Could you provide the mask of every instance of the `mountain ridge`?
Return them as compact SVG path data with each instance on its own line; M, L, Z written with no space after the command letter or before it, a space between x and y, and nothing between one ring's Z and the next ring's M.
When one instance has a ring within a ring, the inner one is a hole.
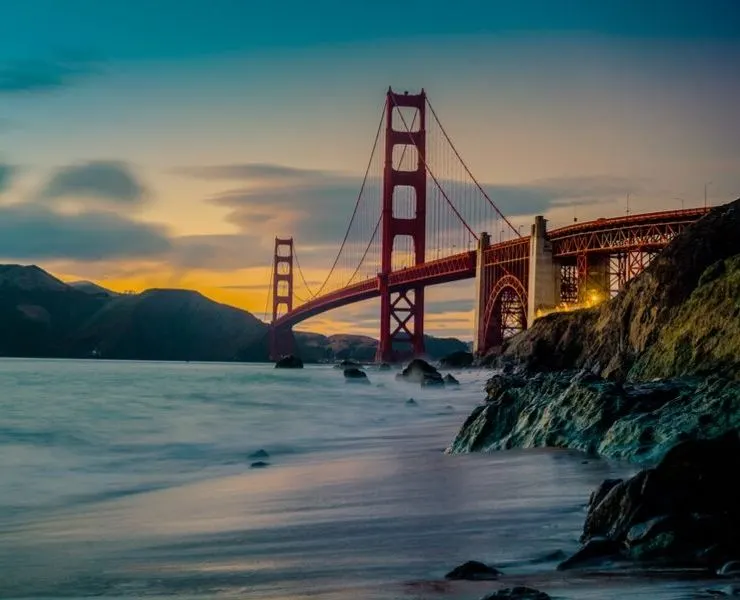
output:
M63 282L36 265L0 265L0 357L79 358L94 357L127 360L179 360L258 362L267 361L269 352L268 325L246 310L211 300L198 291L175 288L152 288L137 294L119 294L90 281ZM326 335L295 331L297 349L308 363L347 359L373 360L377 341L373 337L350 334ZM465 347L465 343L458 340L427 337L431 357L439 357Z

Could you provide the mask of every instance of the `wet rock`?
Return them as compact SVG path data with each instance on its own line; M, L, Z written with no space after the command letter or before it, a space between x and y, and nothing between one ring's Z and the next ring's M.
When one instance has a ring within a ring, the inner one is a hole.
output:
M391 368L390 364L386 363L381 363L378 367L379 370L390 370Z
M300 369L304 367L303 361L299 357L292 355L288 355L279 359L275 364L275 368L285 368Z
M262 449L260 449L250 454L249 454L248 458L253 459L264 459L269 458L269 454L266 450Z
M547 594L538 590L524 586L518 586L511 588L505 588L485 596L480 600L552 600L550 596Z
M448 448L449 453L502 450L517 447L565 447L609 457L655 463L674 445L682 440L709 438L740 428L740 382L719 378L682 378L638 383L607 381L579 371L543 373L537 377L520 374L496 375L488 381L485 409L476 410L476 419L467 421Z
M260 468L264 468L268 467L270 463L269 463L265 461L256 461L252 463L251 462L250 468L256 468L254 469Z
M654 468L644 469L628 480L604 484L593 494L584 525L582 540L588 544L598 538L600 544L611 543L623 557L640 562L655 562L721 569L724 565L740 556L740 490L736 484L736 474L740 472L740 438L736 431L712 440L687 440L670 449ZM578 554L568 560L574 562Z
M490 566L478 561L469 561L457 567L445 575L445 578L449 580L493 580L497 579L501 572Z
M418 404L413 398L409 398L405 403L406 405L411 406L417 406Z
M436 379L434 378L442 379L441 374L431 365L427 362L421 359L413 359L397 376L397 378L416 383L422 383L425 378Z
M459 382L455 377L448 373L444 378L444 384L447 385L459 385Z
M567 570L575 568L580 568L602 563L608 560L613 560L619 558L622 545L618 542L606 538L602 539L595 538L587 541L586 544L573 555L557 565L557 570Z
M442 386L446 383L440 373L425 373L421 381L421 385L424 387Z
M343 374L346 380L355 382L370 383L365 372L358 368L352 367L344 370Z
M443 367L456 369L469 367L473 364L474 358L472 353L464 351L457 351L448 355L441 359L440 364Z

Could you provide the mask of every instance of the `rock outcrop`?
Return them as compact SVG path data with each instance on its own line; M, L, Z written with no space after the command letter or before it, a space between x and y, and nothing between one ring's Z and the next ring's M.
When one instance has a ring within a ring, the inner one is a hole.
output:
M740 489L736 481L740 468L740 439L736 431L710 440L694 440L680 443L667 452L655 468L643 470L628 480L607 480L591 496L582 536L583 548L558 568L565 569L586 566L600 559L619 559L675 566L705 567L713 572L728 572L733 562L740 559Z
M510 341L503 349L503 360L521 363L532 369L587 369L608 378L646 380L657 377L716 374L740 379L740 367L737 354L740 344L740 199L715 208L671 242L639 276L629 282L621 294L597 307L566 313L554 313L536 320L530 329Z
M359 368L353 367L344 369L343 374L346 380L354 382L369 383L369 380L365 372Z
M473 410L447 451L451 453L498 450L516 447L566 447L611 457L656 462L671 447L682 440L710 438L740 428L740 382L719 378L680 378L642 383L609 381L586 372L566 372L496 375L488 381L486 403Z
M442 376L437 369L424 360L416 358L412 360L396 377L399 379L421 384L423 386L444 385L444 381Z

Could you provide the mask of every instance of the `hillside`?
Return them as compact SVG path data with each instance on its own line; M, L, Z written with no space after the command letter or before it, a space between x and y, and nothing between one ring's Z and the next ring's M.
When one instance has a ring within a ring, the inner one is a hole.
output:
M139 294L119 294L89 281L65 283L36 266L0 265L0 356L33 357L71 357L86 358L94 355L112 359L225 361L268 361L267 325L246 311L212 301L196 291L173 289L152 289ZM373 360L378 341L366 336L341 334L329 336L311 333L296 332L297 352L308 362L331 361L349 358L362 361ZM467 346L458 340L426 337L430 357L437 358Z
M70 287L36 266L0 265L0 356L37 357L50 357L69 356L71 339L82 324L104 305L104 300Z
M529 330L512 339L504 349L504 358L526 363L529 367L551 369L586 368L605 377L647 380L651 378L714 373L740 379L740 362L737 354L740 345L740 199L713 210L672 242L644 272L630 282L622 293L596 308L566 313L555 313L538 319Z
M75 338L75 353L83 355L96 349L103 357L114 359L232 361L242 348L258 345L264 336L267 326L248 312L212 301L195 291L172 289L152 289L137 295L124 295L113 298L81 327Z
M296 339L298 354L305 360L310 362L321 361L336 361L348 359L364 362L369 362L374 360L378 343L376 339L368 336L347 334L337 334L328 336L312 333L296 332ZM425 336L425 345L428 357L432 359L438 359L460 350L466 351L470 349L467 344L455 338L438 338L431 336Z

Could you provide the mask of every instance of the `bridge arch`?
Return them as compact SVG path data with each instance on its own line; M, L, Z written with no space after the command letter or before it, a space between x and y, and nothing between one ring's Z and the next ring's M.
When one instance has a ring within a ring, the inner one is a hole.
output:
M487 301L484 315L482 337L484 343L481 347L488 350L500 347L505 339L527 328L527 289L519 279L509 273L497 280L492 288Z

